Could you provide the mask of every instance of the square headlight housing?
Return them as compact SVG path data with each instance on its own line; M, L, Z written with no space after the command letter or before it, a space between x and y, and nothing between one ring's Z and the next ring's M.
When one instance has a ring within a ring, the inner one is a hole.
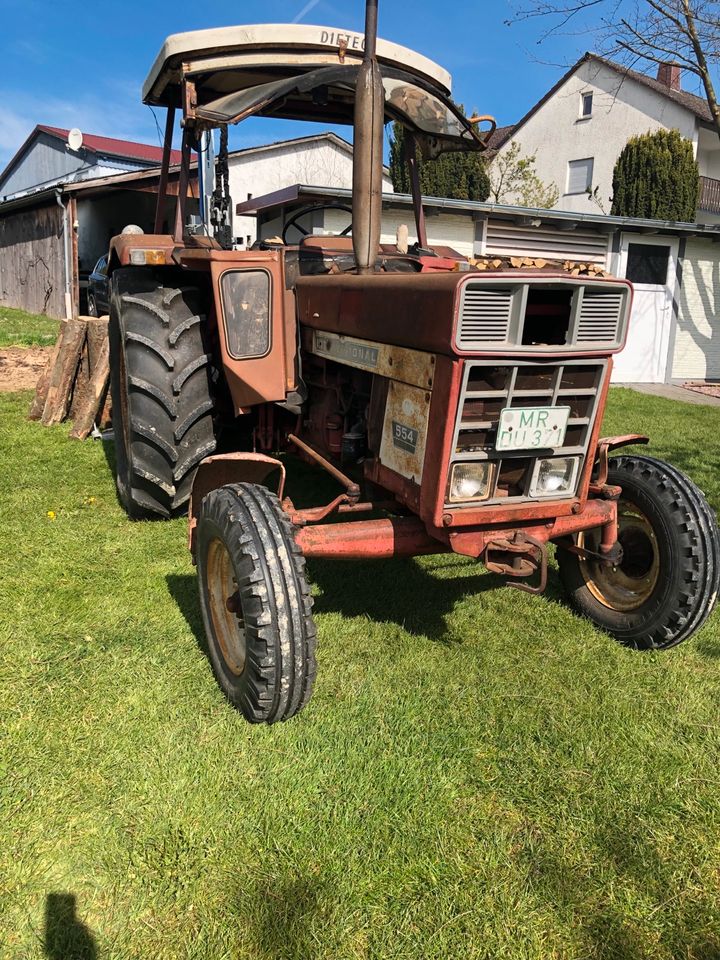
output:
M458 503L479 502L489 499L494 473L495 465L487 461L462 462L453 464L448 485L448 503Z
M534 498L546 498L566 496L572 496L575 491L579 470L580 458L576 457L557 457L537 459L533 472L530 488L530 496Z

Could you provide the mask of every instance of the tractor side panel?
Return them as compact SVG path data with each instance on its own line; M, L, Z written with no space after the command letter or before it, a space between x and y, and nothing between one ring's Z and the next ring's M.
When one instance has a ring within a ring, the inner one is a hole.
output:
M282 266L277 257L224 260L212 260L211 265L216 311L218 319L221 360L236 414L242 413L249 407L268 402L285 401L288 385L286 349L285 296Z

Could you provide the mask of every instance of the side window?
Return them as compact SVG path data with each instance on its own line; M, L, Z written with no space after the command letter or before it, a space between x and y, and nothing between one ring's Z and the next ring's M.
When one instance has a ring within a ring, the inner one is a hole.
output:
M592 115L593 101L593 93L591 92L581 93L580 114L581 118L588 118Z
M667 279L670 251L670 247L661 245L636 243L628 244L627 264L625 277L633 283L665 286Z
M107 274L107 257L103 256L98 260L96 264L93 272L103 275L103 276Z
M569 161L568 166L567 194L581 194L586 192L591 188L594 163L594 158L585 158L583 159Z
M223 273L221 283L222 304L227 338L227 348L231 356L236 359L258 358L267 354L270 348L270 278L268 273L263 270L234 270Z

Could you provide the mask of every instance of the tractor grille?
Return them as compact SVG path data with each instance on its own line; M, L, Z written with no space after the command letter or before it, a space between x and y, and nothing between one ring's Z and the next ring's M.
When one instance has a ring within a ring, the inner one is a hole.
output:
M580 456L582 467L597 414L598 403L607 367L607 361L570 360L562 363L531 361L500 365L471 361L466 362L450 463L483 460L492 461L496 466L489 498L478 505L530 501L529 488L537 458ZM495 446L501 410L510 407L546 407L569 406L570 414L563 446L550 450L496 451Z
M606 351L619 348L624 339L630 296L628 288L615 282L592 280L587 283L577 280L545 282L525 280L512 283L495 281L491 278L469 280L462 285L455 345L458 350L470 353L508 351L529 354L545 351L550 347L553 353L584 350Z

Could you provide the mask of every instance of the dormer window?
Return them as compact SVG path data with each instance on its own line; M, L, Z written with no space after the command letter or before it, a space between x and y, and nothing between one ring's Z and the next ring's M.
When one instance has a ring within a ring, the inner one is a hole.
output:
M581 94L580 115L581 118L588 118L592 116L593 98L593 92L586 92Z

